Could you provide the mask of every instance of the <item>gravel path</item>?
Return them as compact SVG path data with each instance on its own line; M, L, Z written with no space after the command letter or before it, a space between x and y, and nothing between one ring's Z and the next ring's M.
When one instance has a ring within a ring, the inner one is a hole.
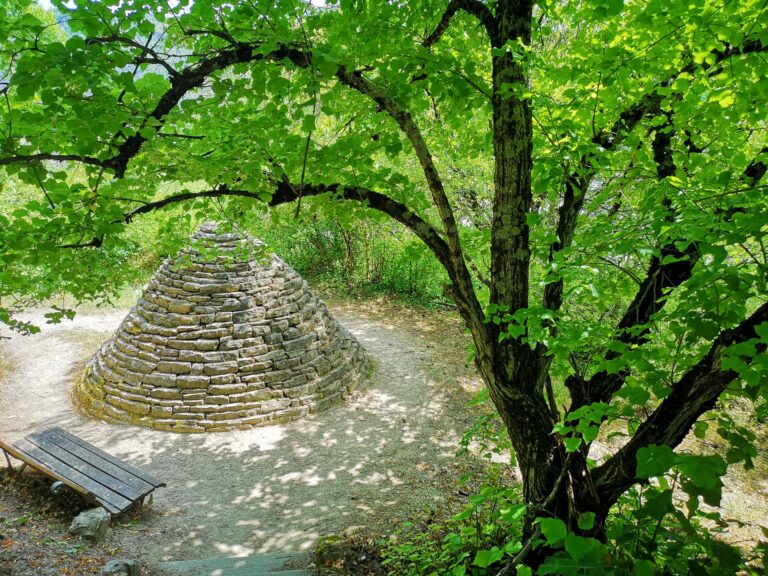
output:
M452 481L459 472L454 457L457 439L470 417L455 391L471 385L471 372L460 360L439 357L429 339L438 335L418 326L421 320L348 306L333 309L334 316L356 336L376 362L376 371L368 385L343 404L300 421L252 430L201 435L181 435L99 422L74 411L68 398L71 383L87 357L116 329L126 310L79 314L74 321L44 328L40 334L0 341L0 355L13 367L0 381L0 439L13 440L43 426L58 425L164 480L169 486L156 491L150 520L127 529L122 544L128 549L139 549L147 562L243 555L279 550L296 551L309 549L319 536L359 524L385 529L418 512L443 506L447 492L456 491Z

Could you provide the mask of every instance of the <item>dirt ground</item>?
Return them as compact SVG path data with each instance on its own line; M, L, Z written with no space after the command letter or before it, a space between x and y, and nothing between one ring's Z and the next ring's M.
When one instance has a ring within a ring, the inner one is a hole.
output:
M247 555L275 551L307 551L321 535L339 532L352 525L367 525L383 531L416 514L448 507L458 491L454 480L473 463L454 459L458 438L473 418L466 403L479 386L472 368L465 365L464 337L458 324L435 314L410 311L383 303L369 302L331 307L334 315L357 337L375 361L376 369L370 381L349 400L322 413L292 423L244 431L197 435L182 435L96 421L73 410L69 398L70 386L87 358L114 332L127 309L90 311L29 337L2 333L11 339L0 340L0 356L6 369L0 376L0 438L10 442L44 426L61 426L168 483L155 493L150 514L119 518L106 543L90 550L98 556L126 555L140 558L146 566L159 561ZM0 492L16 495L13 501L0 499L0 534L5 530L0 549L13 550L26 526L34 530L35 512L46 508L38 486L9 486L7 479ZM80 573L86 574L87 563L64 534L50 538L48 565L68 556L80 557ZM24 494L30 495L31 514L17 507ZM66 562L51 574L79 573ZM17 553L14 575L25 574ZM59 516L66 516L66 503L57 503ZM40 314L27 317L42 322Z
M377 367L370 381L347 401L327 411L296 422L252 430L201 435L182 435L100 422L74 411L68 397L71 384L88 357L113 333L128 309L88 310L57 326L45 326L40 334L24 337L0 331L0 354L0 438L10 442L44 426L59 425L163 480L169 485L156 491L150 510L117 517L105 543L87 546L66 535L66 526L82 504L75 498L50 496L45 483L28 475L22 480L3 472L0 458L0 576L66 576L97 574L107 558L117 556L140 558L145 576L157 574L152 567L158 561L251 555L271 551L309 551L320 536L361 525L383 535L411 517L453 509L464 499L454 480L467 472L482 469L481 461L454 458L459 438L480 410L466 405L480 385L473 367L465 365L467 336L453 315L411 310L380 300L331 305L332 312L368 350ZM768 512L768 461L762 448L754 470L748 473L736 466L726 477L721 511L732 523L726 539L746 547L760 539ZM720 452L724 447L690 438L681 449ZM615 448L611 443L595 442L594 458ZM41 314L26 316L43 323ZM768 442L762 435L759 444L764 447Z

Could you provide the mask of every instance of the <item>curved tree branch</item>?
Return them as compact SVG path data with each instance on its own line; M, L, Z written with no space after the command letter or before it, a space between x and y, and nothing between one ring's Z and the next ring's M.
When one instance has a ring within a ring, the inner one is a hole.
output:
M702 414L714 407L718 398L728 385L738 377L736 371L722 368L723 355L728 347L758 337L755 327L764 322L768 322L768 303L764 303L750 316L734 328L723 331L715 340L707 354L673 385L672 391L641 426L629 442L607 461L593 471L593 480L603 506L607 510L627 488L636 482L637 453L640 448L652 445L664 445L674 448L685 438L691 427ZM766 346L762 344L756 347L759 354L765 353Z
M368 97L384 110L396 123L412 144L416 156L422 168L434 201L452 248L461 253L461 248L455 219L441 178L434 163L432 155L419 128L410 113L385 92L364 77L362 71L357 70L349 72L344 66L340 66L336 74L341 82Z
M696 243L690 243L684 248L677 247L685 240L676 238L667 241L660 249L659 256L652 256L648 272L639 287L634 298L618 323L616 341L629 346L638 346L644 344L650 330L647 326L653 316L665 306L669 291L680 286L691 277L694 268L702 255ZM571 410L595 402L608 402L624 383L628 373L625 369L612 373L602 371L595 373L588 381L572 375L565 380L572 399ZM659 178L671 176L677 171L671 155L671 132L659 130L654 138L653 149ZM742 177L750 186L755 186L766 173L765 166L757 157L746 168ZM620 352L611 350L603 358L610 360L620 357Z
M238 44L233 48L222 50L212 57L205 58L181 71L178 75L171 78L171 87L161 98L142 126L146 126L150 117L160 121L153 128L158 131L163 120L188 92L202 86L206 79L215 72L229 67L238 63L254 61L278 61L286 59L301 67L308 67L311 61L311 54L290 45L283 44L266 53L259 52L260 42ZM114 170L116 178L122 178L125 174L129 162L140 150L146 139L139 129L136 134L126 139L119 147L116 155L103 163L106 167Z
M457 291L456 298L463 302L462 313L466 321L476 327L478 334L484 334L486 330L483 321L483 313L472 283L472 278L465 261L454 214L432 156L420 130L409 111L399 104L389 95L364 77L362 71L349 71L343 66L339 66L336 75L344 84L356 90L369 98L389 114L411 143L416 156L421 166L442 223L450 256L449 266L446 267Z
M225 196L237 196L250 198L258 200L263 200L263 196L253 192L235 189L231 189L225 186L221 186L208 190L175 194L162 199L146 203L124 214L123 221L129 223L137 216L151 212L173 204L200 198L213 198Z
M102 37L95 37L86 39L86 46L97 44L107 44L118 43L126 45L142 51L143 57L150 56L146 60L147 63L152 63L160 65L166 70L171 78L178 77L180 73L155 51L147 46L130 38L117 35Z
M86 164L103 167L106 163L94 157L71 154L55 154L39 153L41 154L23 155L17 155L6 157L0 157L0 165L5 165L27 163L32 163L44 161L55 161L59 162L72 161L80 162Z
M423 46L428 48L437 43L447 30L453 18L458 11L462 10L476 17L481 23L492 38L496 36L496 24L493 15L488 7L478 0L451 0L437 25L431 34L423 41Z
M566 176L563 201L559 209L559 218L557 228L557 239L550 247L550 262L554 257L555 253L569 246L574 236L579 214L583 206L587 190L596 173L591 161L594 152L582 156L577 170ZM680 74L696 72L696 65L692 62L685 67L661 81L653 88L621 113L610 129L601 131L593 136L592 141L604 151L611 151L616 149L640 122L643 118L660 110L660 105L663 98L657 91L661 88L668 87ZM712 67L721 64L729 58L754 53L768 51L768 47L758 39L748 39L738 46L730 45L723 50L712 50L715 60L714 64L704 67L708 74L713 71ZM549 284L545 287L543 302L544 306L556 310L562 305L563 283L561 279Z
M450 263L449 251L446 244L434 227L403 204L381 193L355 186L346 186L339 184L312 184L304 183L302 196L316 196L324 194L333 194L340 198L363 203L371 208L384 213L406 226L424 242L447 270ZM265 200L264 194L238 189L233 189L226 186L218 186L209 190L176 194L143 205L132 210L124 215L124 222L130 222L137 216L149 213L167 206L199 198L213 198L229 196L243 197L261 201ZM286 179L277 183L271 197L267 202L271 207L298 200L297 188Z
M79 241L81 242L72 243L68 244L58 245L57 248L64 249L96 248L100 248L103 243L103 237L95 237L91 240L86 242Z

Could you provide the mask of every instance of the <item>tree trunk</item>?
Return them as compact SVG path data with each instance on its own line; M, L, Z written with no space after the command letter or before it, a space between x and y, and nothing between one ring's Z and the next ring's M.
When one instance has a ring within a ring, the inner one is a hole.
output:
M532 202L531 180L533 143L532 128L532 112L529 100L521 95L529 87L523 48L531 44L532 2L520 1L498 1L496 12L496 27L493 39L493 139L495 158L494 197L491 248L491 303L508 307L510 314L529 306L530 245L527 218ZM524 537L530 537L534 531L533 521L539 516L559 517L572 530L577 530L577 518L582 511L593 511L601 519L605 514L597 514L597 502L590 484L583 454L568 455L552 431L554 424L553 413L544 392L548 362L543 361L543 350L531 347L519 339L498 339L502 327L490 325L492 351L485 358L478 353L478 366L489 388L491 397L508 431L522 475L524 497L530 509L524 527ZM599 536L603 533L600 521L594 533Z
M532 113L529 101L519 95L528 85L527 73L520 57L521 45L529 45L531 36L532 3L510 1L497 3L496 34L493 40L493 139L495 158L494 194L491 249L491 303L508 307L511 313L528 307L530 262L529 230L526 219L531 206L532 134ZM480 370L489 386L491 397L508 430L522 474L525 500L533 506L547 502L553 515L567 517L567 499L558 494L549 499L559 477L565 455L551 434L553 424L551 412L544 396L540 371L541 364L529 346L517 340L499 341L497 327L493 336L494 348L491 358L480 362Z

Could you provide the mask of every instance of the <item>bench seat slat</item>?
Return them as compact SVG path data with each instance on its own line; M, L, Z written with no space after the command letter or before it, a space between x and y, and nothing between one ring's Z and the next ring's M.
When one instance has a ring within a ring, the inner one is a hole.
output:
M134 501L146 495L149 491L142 491L100 470L87 461L76 456L49 439L42 437L38 434L30 434L25 438L42 450L75 469L87 477L129 500Z
M120 512L126 509L131 505L132 501L96 482L79 471L23 438L14 444L17 449L30 459L77 484L87 491L100 503L111 512Z
M151 484L89 450L50 429L39 432L39 436L54 443L63 449L101 471L119 480L132 487L137 491L141 493L140 496L146 495L156 487Z
M166 484L156 479L144 472L120 460L101 450L89 443L81 439L58 427L54 427L47 429L70 440L85 449L130 473L136 477L141 479L155 487L162 487Z

